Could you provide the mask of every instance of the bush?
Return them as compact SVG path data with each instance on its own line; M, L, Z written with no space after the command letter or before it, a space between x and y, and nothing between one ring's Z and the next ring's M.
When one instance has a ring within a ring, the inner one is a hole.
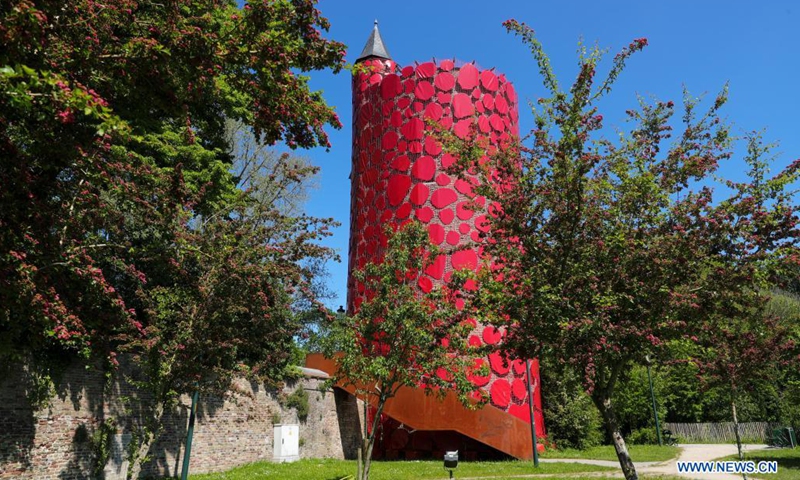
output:
M298 387L293 393L288 396L285 402L285 406L296 410L297 414L299 420L305 422L309 413L309 397L307 392L302 387Z
M602 433L602 422L598 411L588 396L583 390L575 375L568 371L544 373L543 368L542 379L542 390L545 424L547 430L548 442L555 444L559 448L569 448L586 449L600 444L603 438Z
M647 426L633 430L628 436L627 440L630 444L641 445L649 444L650 445L658 445L658 440L656 431L654 426Z

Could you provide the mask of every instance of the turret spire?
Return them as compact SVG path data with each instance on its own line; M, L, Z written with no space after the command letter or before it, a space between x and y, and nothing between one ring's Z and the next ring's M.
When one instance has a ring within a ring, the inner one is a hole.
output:
M378 28L377 18L374 23L374 28L366 44L356 62L372 57L382 58L391 60L391 57L384 44Z

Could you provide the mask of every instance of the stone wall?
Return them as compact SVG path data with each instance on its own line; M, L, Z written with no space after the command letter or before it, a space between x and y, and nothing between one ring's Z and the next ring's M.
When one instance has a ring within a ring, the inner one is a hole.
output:
M130 426L140 417L138 393L119 381L104 389L104 376L98 371L75 365L68 368L58 383L56 394L47 407L39 409L31 408L25 389L25 371L19 368L0 381L0 479L56 479L61 480L103 478L109 480L126 477L127 465L125 452L131 439ZM312 375L286 385L280 393L244 380L238 380L226 397L201 397L198 406L191 457L191 472L196 473L226 470L241 464L273 459L273 423L298 423L300 427L300 457L305 458L354 458L359 440L360 427L357 402L351 395L339 390L324 392L321 387L323 379ZM189 396L183 396L177 409L165 415L163 436L148 452L151 458L143 470L143 477L179 476L191 400ZM92 470L97 464L97 451L92 438L106 420L113 420L115 425L111 437L111 455L102 475L93 475ZM306 390L309 397L309 413L305 421L299 421L296 410L282 406L280 400L300 388Z

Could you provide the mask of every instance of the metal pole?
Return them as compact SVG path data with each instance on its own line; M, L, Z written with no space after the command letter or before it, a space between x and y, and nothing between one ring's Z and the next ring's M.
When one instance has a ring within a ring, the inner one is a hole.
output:
M535 467L539 467L539 460L537 446L536 424L534 410L534 402L532 381L531 368L531 361L529 358L526 362L528 395L530 416L530 421L532 440L533 458Z
M197 405L199 398L199 392L195 391L192 396L192 400L186 444L183 461L181 477L181 480L187 480L188 478L190 459L193 435Z
M651 363L649 355L646 356L648 378L652 401L652 406L654 415L656 432L659 446L663 446L661 431L658 417L656 399L654 393L654 389L651 374L650 362Z

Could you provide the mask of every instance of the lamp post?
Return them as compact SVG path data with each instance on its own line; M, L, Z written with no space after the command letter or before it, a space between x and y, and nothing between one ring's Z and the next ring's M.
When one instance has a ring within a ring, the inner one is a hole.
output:
M663 446L661 431L658 418L657 407L651 373L651 360L649 355L646 355L647 371L650 390L652 401L652 405L658 442L659 446Z
M534 402L531 369L531 361L529 358L526 362L528 398L530 417L530 421L532 440L533 458L535 467L539 466L536 429L534 406Z
M185 449L182 467L181 480L187 480L188 478L193 436L197 405L199 398L199 393L196 389L192 396L192 400L190 412L189 423L186 440L186 444Z

